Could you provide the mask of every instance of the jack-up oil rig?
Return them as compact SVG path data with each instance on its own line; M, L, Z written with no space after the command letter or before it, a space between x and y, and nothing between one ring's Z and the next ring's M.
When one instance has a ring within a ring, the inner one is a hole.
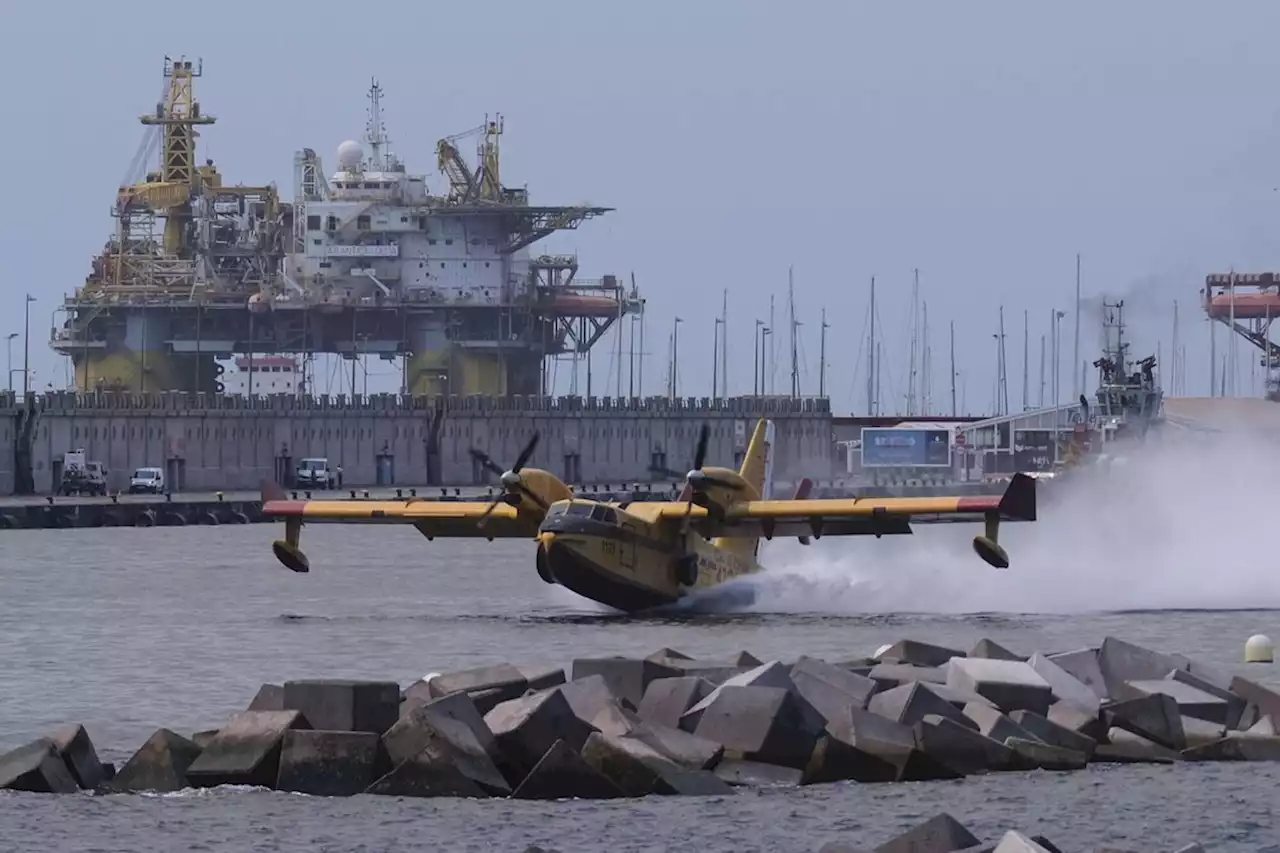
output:
M119 188L112 211L116 226L82 286L64 302L65 323L52 334L52 347L73 360L78 391L186 392L223 393L221 358L261 355L302 354L334 353L346 358L403 358L401 393L412 395L547 395L547 356L587 352L616 321L645 307L639 292L611 274L596 280L579 280L576 256L529 254L532 243L611 210L588 205L531 206L527 189L505 187L500 180L501 115L437 143L438 167L449 183L443 195L433 195L423 174L411 174L391 151L381 114L382 89L372 82L365 142L345 141L337 149L337 170L327 178L315 150L305 148L294 156L294 199L282 202L275 186L226 185L212 160L197 163L197 129L216 120L202 111L194 91L202 63L165 57L163 93L153 112L140 117L147 130L126 186ZM460 140L478 136L478 165L473 169L459 153ZM159 169L140 174L158 143ZM302 392L314 392L304 377Z

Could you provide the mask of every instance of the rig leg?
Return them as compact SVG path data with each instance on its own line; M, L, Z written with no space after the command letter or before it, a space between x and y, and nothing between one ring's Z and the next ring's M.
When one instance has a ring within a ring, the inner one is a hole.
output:
M984 522L985 530L983 535L976 536L973 541L973 547L978 556L990 565L998 569L1008 568L1009 564L1008 554L998 542L999 516L998 512L989 512L985 515Z

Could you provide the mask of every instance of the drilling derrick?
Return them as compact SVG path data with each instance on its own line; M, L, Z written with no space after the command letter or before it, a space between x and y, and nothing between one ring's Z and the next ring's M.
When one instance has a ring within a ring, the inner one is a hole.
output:
M153 112L139 117L147 131L135 165L159 142L159 168L119 188L112 211L116 226L85 281L60 308L66 319L54 332L51 347L73 360L77 390L168 391L221 392L216 359L240 350L248 338L241 332L251 301L270 284L284 252L277 233L285 217L273 186L225 186L212 160L197 164L197 128L215 123L215 117L202 113L193 84L202 74L201 63L165 57L163 93Z

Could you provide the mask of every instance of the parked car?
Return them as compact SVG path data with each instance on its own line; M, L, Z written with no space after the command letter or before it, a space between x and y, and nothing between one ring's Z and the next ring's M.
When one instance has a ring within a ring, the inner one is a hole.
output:
M164 475L162 469L155 467L144 467L134 471L131 478L129 488L129 493L147 493L162 494L165 489Z
M296 485L300 487L312 487L322 489L329 489L334 488L336 481L336 473L329 467L327 458L308 458L300 461L295 473Z

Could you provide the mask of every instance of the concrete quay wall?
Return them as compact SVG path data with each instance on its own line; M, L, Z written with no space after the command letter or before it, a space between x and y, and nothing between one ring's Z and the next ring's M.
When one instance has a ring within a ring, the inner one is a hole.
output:
M30 468L36 495L54 492L65 452L79 448L108 467L110 489L125 489L132 470L146 465L164 468L173 491L254 489L264 476L283 481L300 459L320 456L343 468L344 485L470 485L491 482L467 451L481 448L503 467L511 465L535 430L542 434L532 462L571 482L652 482L650 466L656 463L682 472L691 464L699 428L705 422L711 427L707 464L736 467L758 417L768 417L776 423L775 478L829 478L835 459L831 414L826 400L761 398L707 399L633 399L433 397L374 396L350 398L308 398L58 392L18 398L0 393L0 494L14 494L22 461L21 434L31 434Z

